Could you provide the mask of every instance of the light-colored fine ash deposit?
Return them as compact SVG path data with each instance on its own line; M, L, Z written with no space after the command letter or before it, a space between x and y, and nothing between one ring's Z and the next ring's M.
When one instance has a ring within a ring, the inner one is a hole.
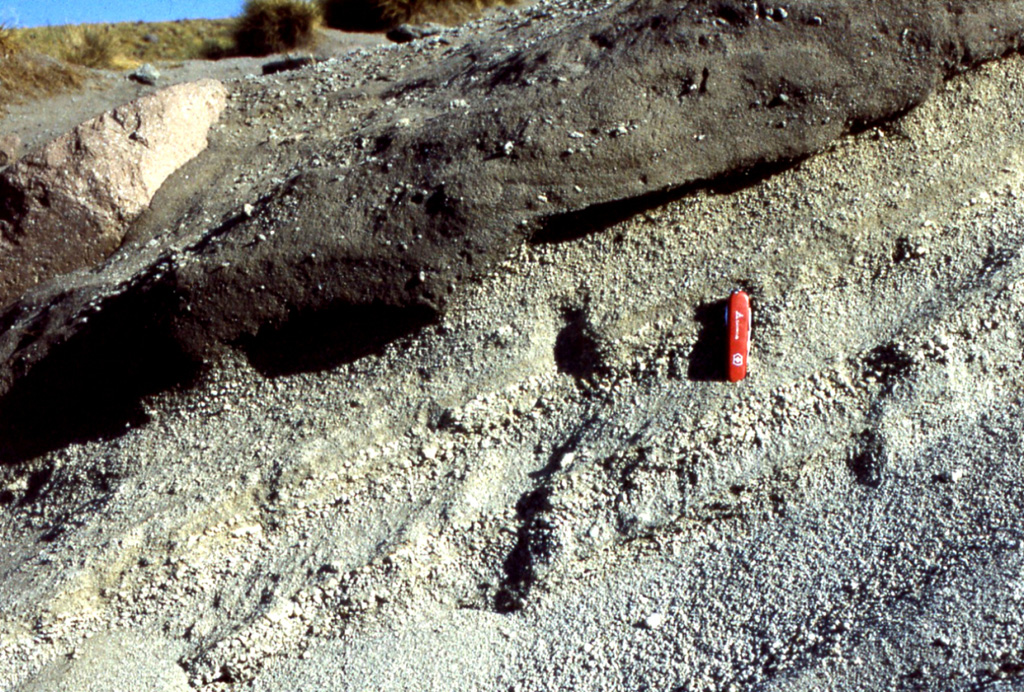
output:
M110 103L117 146L97 144L55 197L38 171L49 151L17 121L30 150L0 172L0 268L20 251L19 282L0 303L0 688L13 691L618 690L628 691L1024 690L1024 59L1024 2L1019 0L549 1L391 44L363 47L260 74L220 77L186 154L169 150L180 136L153 137L144 155L162 163L161 178L121 209L112 188L71 179L136 164L139 104ZM750 294L753 325L748 378L726 381L723 305L736 287ZM73 265L42 262L32 248L57 246ZM105 242L73 249L100 228ZM84 226L60 222L72 205Z

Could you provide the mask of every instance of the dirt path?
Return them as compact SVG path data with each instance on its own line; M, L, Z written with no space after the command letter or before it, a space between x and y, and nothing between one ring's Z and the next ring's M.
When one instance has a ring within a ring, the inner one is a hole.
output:
M77 125L122 104L159 89L176 84L206 78L228 81L261 74L263 65L282 56L268 56L260 58L230 58L217 61L196 60L155 64L161 75L156 86L144 85L126 78L128 73L95 70L91 81L80 91L63 93L46 99L11 106L8 115L0 119L0 135L13 134L21 139L24 153L34 149L70 130ZM388 43L383 34L349 33L322 28L320 41L313 50L303 53L326 59L343 55L349 52Z

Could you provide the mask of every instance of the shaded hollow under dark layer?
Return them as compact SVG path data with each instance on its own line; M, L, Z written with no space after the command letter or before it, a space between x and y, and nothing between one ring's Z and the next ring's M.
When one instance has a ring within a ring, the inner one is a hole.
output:
M278 326L263 326L256 335L243 337L238 344L254 368L266 377L273 377L329 369L379 351L382 347L398 338L409 335L438 319L435 312L421 305L405 308L383 305L353 305L338 304L319 310L296 314Z
M138 296L129 294L110 301L103 310L89 316L82 330L52 350L48 358L15 384L0 401L0 463L15 463L72 443L119 436L132 426L146 422L148 417L141 406L143 396L173 387L192 384L202 372L202 363L184 351L172 336L159 316L172 313L173 303L166 294L161 298L157 292Z

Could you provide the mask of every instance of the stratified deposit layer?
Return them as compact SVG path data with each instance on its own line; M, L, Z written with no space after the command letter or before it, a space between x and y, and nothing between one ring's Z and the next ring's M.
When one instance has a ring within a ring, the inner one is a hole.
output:
M541 2L402 45L360 51L277 75L228 81L229 99L204 151L172 174L108 260L39 284L0 310L0 677L14 690L324 690L741 690L1011 689L1023 679L1024 442L1020 434L1024 216L1024 2L643 2L631 3ZM726 382L723 302L736 287L750 294L753 321L748 378ZM7 207L4 229L18 229L17 209Z

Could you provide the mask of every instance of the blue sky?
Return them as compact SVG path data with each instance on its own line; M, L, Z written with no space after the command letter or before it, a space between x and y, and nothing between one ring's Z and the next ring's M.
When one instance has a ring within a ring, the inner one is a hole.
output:
M163 21L179 19L232 17L238 15L244 0L0 0L0 22L13 26L26 27L49 25L130 21Z

